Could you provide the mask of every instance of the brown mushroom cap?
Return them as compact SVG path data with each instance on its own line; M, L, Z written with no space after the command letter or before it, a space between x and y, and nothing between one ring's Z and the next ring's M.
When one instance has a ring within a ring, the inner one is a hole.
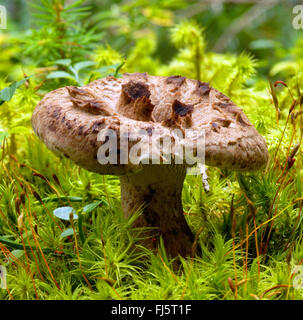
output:
M235 105L228 97L205 83L179 76L165 77L137 73L133 74L124 74L122 78L115 78L111 76L93 82L81 88L71 86L58 89L47 94L36 107L32 117L32 125L39 138L46 144L49 149L62 154L88 170L104 174L122 175L137 169L135 164L111 164L101 165L97 159L97 152L103 142L98 140L98 133L104 129L111 129L117 132L125 127L130 126L134 131L142 129L152 134L156 132L163 136L170 135L175 128L197 130L205 133L205 164L235 170L245 171L258 169L266 164L268 159L268 153L265 140L257 131L240 108Z

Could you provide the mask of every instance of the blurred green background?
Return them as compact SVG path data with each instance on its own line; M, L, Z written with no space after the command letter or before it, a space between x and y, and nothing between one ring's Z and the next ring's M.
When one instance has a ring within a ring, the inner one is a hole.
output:
M82 22L88 28L100 33L100 37L95 40L100 44L108 44L114 49L122 53L126 56L139 38L156 38L153 55L163 63L167 62L176 54L176 50L169 40L169 31L172 26L185 19L194 19L205 31L207 50L218 52L232 52L239 53L244 50L250 52L259 60L258 69L263 75L267 75L271 67L278 61L286 60L294 53L290 50L302 36L303 30L295 30L291 24L294 17L293 7L302 2L294 0L206 0L196 1L174 0L139 0L119 1L98 0L96 1L85 1L83 5L88 5L91 9ZM37 10L31 4L40 3L38 1L12 0L2 0L0 3L6 6L8 10L8 30L2 30L0 34L28 35L32 30L39 29L39 23L33 16ZM24 59L22 52L18 56L14 55L10 59L20 60ZM2 40L2 55L6 42ZM66 1L67 5L73 1Z

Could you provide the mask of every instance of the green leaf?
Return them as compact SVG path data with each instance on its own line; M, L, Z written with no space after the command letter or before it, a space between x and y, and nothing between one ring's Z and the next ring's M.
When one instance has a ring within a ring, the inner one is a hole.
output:
M47 79L50 79L65 78L74 80L74 77L68 73L63 71L55 71L48 74Z
M70 221L70 216L71 212L73 214L73 218L74 220L78 219L78 217L75 213L75 210L71 207L61 207L54 210L53 213L56 217L63 220Z
M29 6L39 11L45 12L44 11L51 13L52 13L52 10L45 7L40 6L31 2L29 2Z
M94 202L89 204L84 207L83 207L82 211L85 213L89 213L91 212L99 206L103 201L96 201L98 202Z
M23 244L18 243L14 241L10 240L0 236L0 243L2 243L8 246L16 249L23 250L24 248L29 251L34 249L35 250L39 250L37 247L33 246L29 246L27 245L23 246ZM48 248L41 248L42 252L45 253L53 253L53 250Z
M269 49L276 48L274 47L278 44L275 41L266 39L259 39L254 41L253 41L249 43L249 45L250 49L254 50L263 49Z
M31 76L29 76L17 82L13 82L9 87L7 87L0 91L0 105L1 105L5 102L10 101L13 96L17 88L24 84Z
M72 63L71 59L60 59L55 61L54 60L54 64L57 64L67 66L71 65L71 61Z
M83 0L78 0L71 4L66 6L64 9L64 11L66 11L79 6L83 4L85 1Z
M78 72L81 70L91 66L95 65L96 63L92 61L84 61L77 63L73 66L75 71Z
M0 102L1 104L5 102L10 100L14 94L17 87L17 83L15 81L11 86L4 88L0 93Z
M74 235L74 230L71 228L65 230L61 233L60 238L60 239L70 236Z
M68 196L64 196L60 197L47 197L42 199L43 202L56 202L63 201L78 202L82 202L83 200L83 198L82 197Z
M121 68L122 68L125 63L126 62L123 62L119 65L118 66L115 71L114 77L119 78L117 77L121 77L121 74L119 72Z

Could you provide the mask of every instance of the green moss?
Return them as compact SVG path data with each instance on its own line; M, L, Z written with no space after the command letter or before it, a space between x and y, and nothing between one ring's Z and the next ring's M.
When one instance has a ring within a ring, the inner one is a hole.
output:
M8 87L13 80L20 80L23 74L18 71L22 51L22 69L33 76L26 84L18 88L12 99L0 105L0 264L6 265L8 290L0 290L0 299L268 299L303 299L303 290L292 287L296 266L302 264L302 154L299 150L294 157L296 161L291 168L287 168L287 160L294 146L302 140L300 104L296 104L291 117L287 120L288 113L294 99L302 102L302 75L299 71L302 64L301 41L297 42L287 59L271 66L272 76L282 74L292 94L284 87L275 88L280 115L272 102L268 81L257 71L258 61L249 53L215 53L208 49L206 29L196 22L185 20L174 25L174 9L187 7L183 1L169 1L162 8L159 1L137 7L127 6L119 8L120 24L115 39L105 36L109 44L99 43L99 29L89 28L86 18L90 8L82 6L81 0L76 7L60 7L65 1L45 0L38 9L41 22L38 28L29 30L26 37L21 33L0 38L1 49L5 49L6 55L0 59L0 89ZM267 168L260 172L240 174L208 167L207 173L211 191L205 192L201 176L187 176L183 190L183 203L187 221L194 232L198 232L202 253L201 257L182 259L182 266L179 271L173 270L173 262L166 257L165 249L161 245L157 254L138 246L140 232L131 227L139 213L129 220L124 219L121 209L119 179L111 176L102 177L79 168L68 160L56 157L38 139L31 130L30 119L33 109L44 93L72 82L63 78L47 79L47 75L55 70L68 71L61 59L68 59L72 65L81 61L95 61L98 65L81 70L81 81L86 82L114 73L116 68L125 60L120 72L146 72L159 75L181 75L206 81L229 96L245 111L252 122L267 141L271 157ZM82 223L60 220L53 215L53 209L67 206L73 207L82 217ZM165 54L165 65L159 51L158 28L162 24L161 30L170 36L173 55ZM98 13L102 23L111 33L112 21L105 14ZM92 211L83 213L84 206L101 201ZM123 43L132 44L122 50L116 49ZM56 18L60 20L58 25L52 24ZM69 228L69 236L61 236ZM148 22L149 30L143 29Z

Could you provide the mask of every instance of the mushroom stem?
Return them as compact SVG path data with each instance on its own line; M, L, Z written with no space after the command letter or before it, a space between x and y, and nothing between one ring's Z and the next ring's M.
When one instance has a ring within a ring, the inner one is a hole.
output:
M126 219L141 207L143 211L135 222L134 227L140 228L145 227L154 228L144 232L144 238L142 245L152 250L156 249L161 235L163 239L167 254L172 258L180 255L185 257L191 255L194 241L194 237L185 219L183 211L181 198L182 188L186 173L186 168L181 165L170 166L166 165L159 166L155 165L149 165L139 172L133 174L125 175L120 178L121 184L121 202Z

